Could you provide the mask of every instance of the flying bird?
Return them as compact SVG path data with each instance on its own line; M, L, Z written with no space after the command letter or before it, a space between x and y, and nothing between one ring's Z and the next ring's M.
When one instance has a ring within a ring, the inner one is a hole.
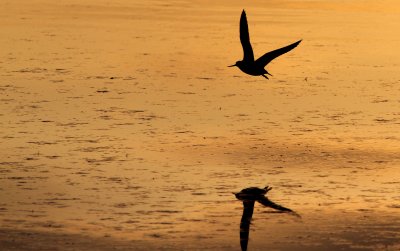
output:
M242 61L238 61L233 65L227 67L232 67L236 66L242 71L247 74L255 76L261 75L267 79L269 78L265 74L272 76L268 71L264 69L268 63L269 63L274 59L279 56L288 52L296 47L302 40L296 42L285 47L271 51L265 54L256 60L254 60L254 56L252 47L250 41L248 26L245 10L243 10L241 15L240 22L240 40L243 48L243 52L244 56Z

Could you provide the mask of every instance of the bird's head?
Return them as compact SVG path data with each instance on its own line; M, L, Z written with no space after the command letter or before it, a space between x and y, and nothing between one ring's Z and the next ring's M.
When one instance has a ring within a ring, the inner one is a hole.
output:
M237 66L238 67L244 62L240 61L238 61L234 64L227 67L232 67Z

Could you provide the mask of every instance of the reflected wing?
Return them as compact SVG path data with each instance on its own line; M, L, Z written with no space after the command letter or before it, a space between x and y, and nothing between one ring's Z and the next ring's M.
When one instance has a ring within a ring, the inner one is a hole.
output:
M258 202L267 207L269 207L280 211L289 212L294 212L291 209L287 208L286 208L271 201L268 198L264 197L260 199L259 198Z
M240 22L240 38L243 49L244 56L243 57L243 61L249 61L253 62L254 60L254 56L249 36L248 25L245 11L243 10L241 15Z
M285 47L269 52L265 54L256 60L256 63L265 67L267 64L277 57L288 52L296 47L302 40L300 40L296 42Z
M249 235L250 225L254 209L254 205L255 201L253 200L244 200L243 203L243 212L240 225L240 243L242 251L246 251L247 249L248 242L249 238Z

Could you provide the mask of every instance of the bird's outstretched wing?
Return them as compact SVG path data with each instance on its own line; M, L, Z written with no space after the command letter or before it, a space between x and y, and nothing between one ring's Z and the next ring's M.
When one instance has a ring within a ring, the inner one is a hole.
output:
M302 40L300 40L296 42L285 47L269 52L265 54L256 60L256 64L264 66L264 67L270 62L277 57L288 52L296 47Z
M291 209L287 208L286 208L271 201L267 198L265 197L263 197L259 199L258 202L267 207L269 207L280 211L287 212L294 212Z
M243 10L241 15L240 22L240 39L243 49L244 56L243 57L243 61L248 61L253 62L254 60L254 56L252 47L250 42L248 26L246 14L244 10Z

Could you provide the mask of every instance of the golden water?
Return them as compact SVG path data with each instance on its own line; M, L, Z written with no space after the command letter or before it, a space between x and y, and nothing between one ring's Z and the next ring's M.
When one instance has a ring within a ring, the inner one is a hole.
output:
M256 205L251 228L249 250L339 250L398 249L400 244L400 180L400 49L400 4L396 1L272 1L251 4L246 1L104 1L4 1L0 3L0 196L0 227L5 228L67 232L145 241L160 248L180 249L239 250L239 223L243 207L231 193L249 186L272 186L271 199L302 214L302 220L283 214L272 214L270 210ZM227 66L241 59L242 51L239 39L239 16L244 7L247 13L251 40L256 57L268 51L304 39L298 47L268 65L268 71L274 76L268 81L261 77L251 77Z

